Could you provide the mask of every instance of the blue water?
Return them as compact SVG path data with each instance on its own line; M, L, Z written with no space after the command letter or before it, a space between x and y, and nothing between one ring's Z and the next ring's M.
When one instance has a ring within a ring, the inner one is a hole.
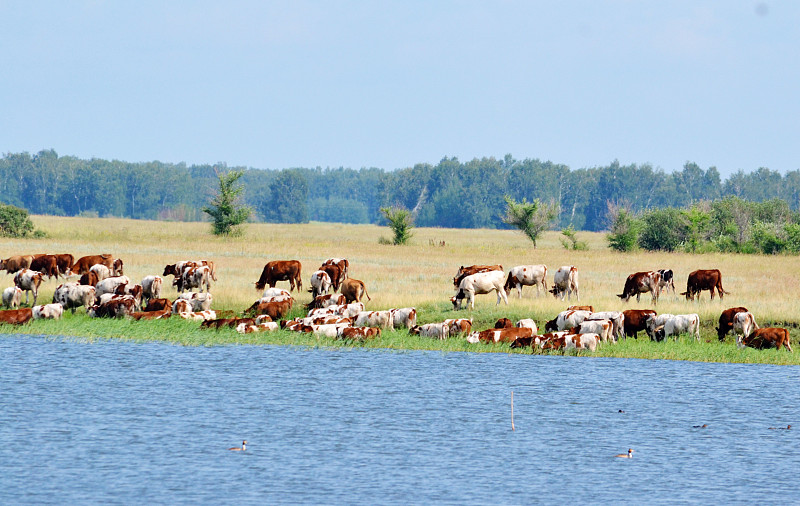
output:
M384 504L389 503L523 504L574 501L593 503L619 502L780 503L800 501L800 483L792 474L800 467L799 368L790 367L570 357L239 346L199 348L111 341L88 341L0 335L0 503L254 503ZM245 453L226 451L245 439L250 443ZM510 392L514 390L515 431L511 431ZM633 460L613 458L630 447L635 449ZM771 430L767 427L797 423L796 430ZM708 429L691 428L706 422Z

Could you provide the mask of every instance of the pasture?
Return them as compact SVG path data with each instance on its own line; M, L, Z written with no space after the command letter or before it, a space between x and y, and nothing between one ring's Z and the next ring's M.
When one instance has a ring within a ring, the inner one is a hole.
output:
M381 245L378 238L391 235L387 227L318 223L298 225L249 224L240 238L213 237L207 223L152 222L123 219L74 218L33 216L36 227L48 233L47 239L0 239L0 257L26 253L71 253L76 256L108 252L125 261L125 274L138 283L145 275L162 273L165 265L184 259L207 259L215 261L219 281L213 284L214 309L242 311L261 295L253 286L267 260L296 259L303 264L303 292L294 293L297 301L290 317L303 314L302 305L310 301L309 277L325 258L341 256L350 260L350 276L365 281L371 300L365 303L369 310L414 306L418 311L420 324L456 317L472 317L475 330L490 327L498 317L534 318L540 326L576 300L560 301L543 292L538 298L534 288L524 287L521 301L514 290L509 295L509 305L495 306L495 294L476 296L475 310L452 311L453 278L460 265L502 264L506 272L516 264L546 264L548 285L552 284L553 273L561 265L575 265L579 268L580 304L593 305L596 311L652 308L649 293L626 304L617 297L629 273L668 267L675 272L677 292L685 291L687 274L695 269L720 268L724 289L730 293L721 301L703 292L699 302L687 301L678 295L664 293L655 309L660 313L698 313L701 318L701 343L687 337L664 343L652 343L641 333L640 339L603 346L593 355L710 361L800 364L800 358L783 350L738 350L731 338L719 345L714 329L721 310L734 306L747 306L761 326L790 326L793 342L797 342L799 288L796 257L778 256L636 252L623 255L607 249L603 233L578 232L579 238L590 245L587 251L568 251L561 246L558 232L544 233L537 249L520 233L508 230L415 229L409 246ZM75 316L67 315L60 321L36 321L22 327L3 327L3 332L165 341L196 345L243 343L351 346L331 340L285 332L239 335L232 330L200 331L197 323L179 321L138 322L89 319L81 308ZM510 352L507 345L468 344L462 337L440 342L396 332L386 332L381 338L362 345L377 348ZM43 282L38 300L49 303L59 279ZM167 277L163 296L173 299L176 293ZM12 276L2 273L2 288L13 285ZM288 283L280 282L277 287L288 288Z

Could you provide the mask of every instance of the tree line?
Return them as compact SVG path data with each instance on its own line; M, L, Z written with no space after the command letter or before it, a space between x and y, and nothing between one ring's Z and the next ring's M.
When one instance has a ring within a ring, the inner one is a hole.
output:
M44 150L32 155L26 152L4 154L0 162L1 202L28 209L31 213L73 216L106 216L185 221L205 220L202 209L213 196L219 182L217 174L233 170L242 172L243 202L253 210L252 220L300 224L309 220L350 223L385 223L382 207L412 210L415 225L461 228L505 228L506 197L519 201L540 201L556 208L554 228L591 231L606 230L610 225L609 204L637 213L668 207L685 208L704 201L712 202L732 196L754 203L776 198L785 202L788 209L796 212L800 206L800 170L784 174L763 167L749 173L740 170L723 180L715 166L704 169L688 161L681 170L669 173L646 164L623 165L615 161L606 166L572 169L565 165L536 159L515 160L510 154L501 159L483 158L464 162L446 156L438 164L418 164L410 168L388 171L376 168L299 168L268 170L227 166L223 163L196 165L77 158L59 155L53 150Z

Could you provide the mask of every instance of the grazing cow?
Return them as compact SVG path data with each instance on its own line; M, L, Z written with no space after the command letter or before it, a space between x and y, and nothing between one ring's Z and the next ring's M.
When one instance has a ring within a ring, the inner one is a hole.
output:
M716 289L721 301L727 292L722 289L721 272L717 269L711 269L709 270L697 270L690 273L687 282L687 291L680 294L685 295L687 300L694 300L695 294L699 298L701 291L709 289L711 298L713 301L715 288Z
M624 336L624 327L625 317L623 312L613 311L606 311L602 312L593 312L586 320L599 320L604 319L609 320L612 324L612 335L614 341Z
M540 295L542 287L547 292L547 284L546 280L547 268L545 265L520 265L512 268L508 275L504 288L509 293L512 288L516 288L520 299L523 286L536 286L537 290L537 297Z
M104 265L110 269L112 269L114 260L111 254L103 254L99 255L90 255L79 258L72 266L72 272L79 275L86 274L93 265L100 264Z
M146 305L143 312L148 312L159 311L163 310L167 308L171 308L172 304L168 299L164 298L151 298Z
M36 255L31 263L30 270L42 272L44 274L48 276L48 279L59 276L59 273L56 256L52 255Z
M517 338L524 337L530 337L534 335L533 329L527 328L521 328L511 327L513 328L489 329L479 332L473 332L467 336L467 341L470 343L476 343L480 342L489 343L495 343L500 342L513 343Z
M8 274L13 274L23 269L29 269L33 259L33 255L16 255L0 261L0 270L6 270Z
M723 341L728 332L730 332L733 328L733 323L735 315L740 312L748 312L748 309L744 307L735 307L724 310L721 314L719 320L719 325L716 329L718 333L718 337L719 341Z
M318 270L313 273L310 280L311 287L310 291L314 299L319 296L328 293L332 286L331 278L327 272L322 270ZM335 287L333 291L336 291Z
M340 275L339 286L349 275L349 261L344 258L330 258L325 260L322 264L323 267L329 265L334 265L338 267L340 271Z
M515 323L515 327L522 328L528 328L532 329L534 334L538 332L538 327L536 323L533 319L521 319Z
M149 311L135 312L130 315L134 320L148 320L169 318L171 316L172 312L170 307L159 310Z
M415 308L411 307L407 308L395 308L391 310L394 328L404 328L408 329L416 325L417 319L417 313Z
M656 311L648 309L642 310L634 309L632 310L626 310L622 312L624 316L624 333L625 337L631 337L638 338L638 332L647 329L647 320L651 315L653 316L657 315Z
M576 296L576 300L579 300L579 284L578 271L575 266L561 266L556 272L554 276L554 282L553 287L550 291L555 297L564 300L565 293L570 301L573 292Z
M339 329L337 337L344 340L364 340L373 338L377 338L381 336L381 328L369 327L343 327Z
M274 331L279 329L278 322L264 322L253 325L247 325L243 323L236 327L236 331L241 334L246 334L262 332L269 331Z
M143 290L142 295L143 302L146 304L152 299L157 299L161 297L161 293L163 282L163 278L156 275L150 275L143 278L141 284Z
M44 278L44 274L30 269L25 269L18 271L14 278L14 284L22 290L25 291L26 299L26 306L29 302L29 292L33 292L33 305L36 305L38 294L38 290Z
M361 303L361 296L366 296L368 301L372 298L368 295L365 284L361 281L353 278L348 278L341 284L341 294L345 296L347 303Z
M559 313L555 319L546 323L545 328L546 331L559 331L579 326L583 321L593 315L588 311L564 311Z
M106 293L115 293L119 285L127 284L130 283L130 279L126 276L119 276L117 277L111 277L101 280L95 285L97 297L99 297Z
M66 253L64 254L58 254L54 255L57 261L57 267L62 276L70 276L72 273L72 267L74 263L74 255Z
M207 266L195 266L184 270L181 276L181 281L180 285L182 290L187 290L191 291L195 288L198 288L202 292L208 292L210 289L211 269Z
M599 336L603 342L611 341L615 340L613 332L613 323L609 320L604 319L602 320L584 320L578 327L577 334L595 334Z
M34 306L32 308L32 315L33 319L59 319L62 317L64 308L61 304L55 303L50 304Z
M699 327L700 320L698 314L684 314L682 315L675 315L671 318L667 319L663 327L653 328L649 328L649 333L658 341L665 339L671 336L677 336L684 333L693 334L698 341L700 340ZM648 325L655 320L655 318L648 319Z
M207 292L203 293L197 293L189 292L180 294L177 300L185 300L189 302L194 312L209 311L213 300L212 294Z
M503 271L502 265L474 265L470 266L460 266L456 276L454 278L454 287L458 288L462 280L466 277L474 274L492 271Z
M2 295L3 299L3 305L7 308L16 309L20 307L22 291L19 287L15 286L13 287L9 287L4 290Z
M450 299L455 310L461 310L462 300L466 299L470 309L474 309L474 297L478 294L488 294L493 291L497 291L497 300L496 305L499 305L501 299L508 305L506 293L503 286L505 276L503 271L493 270L467 276L462 279L457 292L455 296Z
M78 284L83 285L95 286L100 280L100 279L95 271L90 271L80 276Z
M656 272L658 272L660 276L659 285L659 294L666 288L668 292L671 287L672 294L676 293L674 282L674 272L670 269L660 269Z
M122 276L124 273L124 264L122 260L123 259L115 259L113 262L111 269L113 276Z
M266 264L263 269L260 278L255 284L256 289L262 290L268 285L273 288L278 281L289 281L291 291L296 290L302 290L301 267L301 263L296 260L280 260L276 261L271 261Z
M96 290L94 286L66 283L59 287L54 295L54 302L57 302L64 306L65 309L71 309L71 312L74 314L77 307L85 306L87 309L96 303Z
M663 328L667 321L675 316L674 314L664 313L656 315L655 314L648 317L646 323L646 332L651 340L659 340L663 339L663 336L656 336L655 333L656 329Z
M269 302L263 303L259 302L253 310L249 312L249 314L262 315L268 315L273 320L279 320L285 317L288 313L292 306L291 301L282 301L280 302Z
M443 322L449 327L449 335L453 336L461 334L467 334L471 333L472 327L472 318L468 319L458 318L460 319L447 319Z
M784 328L776 328L769 327L756 329L739 343L739 347L750 347L758 349L763 349L774 348L779 349L784 345L789 352L793 352L790 341L790 336L788 330Z
M735 314L734 318L733 327L734 332L736 336L737 345L745 336L749 336L754 330L759 329L759 327L755 320L754 315L749 312L740 312ZM739 333L741 333L741 337L739 337Z
M317 272L321 271L326 273L328 276L330 281L330 285L335 293L339 288L344 279L341 268L337 265L331 264L325 265L324 263Z
M506 318L499 318L495 323L493 328L497 329L504 328L512 328L516 326L514 324L510 319Z
M99 282L112 276L112 270L106 266L102 264L96 264L90 268L88 273L81 276L86 276L93 273L96 277Z
M32 319L32 308L23 308L21 309L16 309L0 311L0 324L13 324L18 325L26 323Z
M431 323L412 327L409 331L410 334L415 335L443 340L447 340L450 335L450 326L445 322L443 323Z
M321 295L314 298L310 303L306 305L306 309L310 310L312 309L330 307L328 306L346 304L346 297L341 294L329 294L327 295Z
M369 312L360 312L356 317L354 326L363 326L387 328L390 329L394 327L392 311L371 311Z
M639 272L629 275L626 280L623 293L616 295L626 302L635 294L637 302L639 302L641 293L651 292L653 304L657 303L659 292L660 273L653 271L648 271L644 272Z

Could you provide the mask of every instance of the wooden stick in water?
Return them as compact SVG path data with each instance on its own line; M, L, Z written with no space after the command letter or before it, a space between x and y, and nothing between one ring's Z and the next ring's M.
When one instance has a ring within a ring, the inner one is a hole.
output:
M516 430L515 429L514 422L514 410L513 397L514 395L512 390L511 392L511 421L512 431Z

